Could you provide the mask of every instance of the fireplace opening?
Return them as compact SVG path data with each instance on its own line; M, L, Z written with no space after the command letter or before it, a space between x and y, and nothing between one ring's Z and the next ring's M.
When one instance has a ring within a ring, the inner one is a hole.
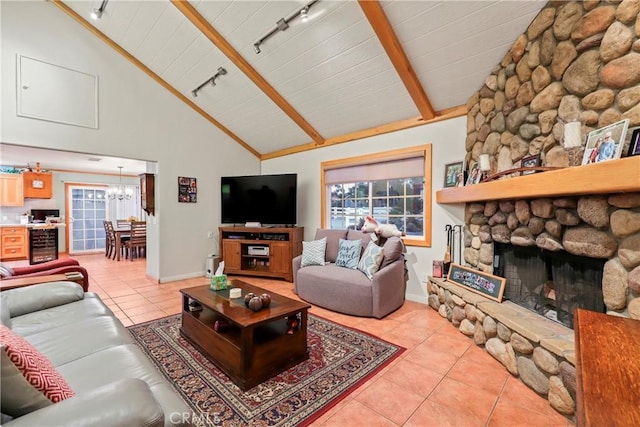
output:
M561 323L573 329L573 313L576 308L583 308L598 312L605 312L602 290L602 279L605 260L573 255L564 251L554 252L532 247L522 247L494 242L494 274L506 278L504 298L554 321Z

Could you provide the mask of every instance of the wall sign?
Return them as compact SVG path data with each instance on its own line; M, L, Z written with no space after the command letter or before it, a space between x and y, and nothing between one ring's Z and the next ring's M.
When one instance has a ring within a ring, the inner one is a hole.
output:
M178 201L184 203L197 203L197 178L182 177L178 177Z
M506 281L506 279L501 277L492 275L484 272L452 263L448 275L448 280L486 297L501 303Z

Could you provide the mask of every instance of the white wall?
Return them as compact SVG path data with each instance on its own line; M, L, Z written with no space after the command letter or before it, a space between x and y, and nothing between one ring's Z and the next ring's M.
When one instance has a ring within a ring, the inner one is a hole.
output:
M200 275L204 270L204 257L214 251L214 240L207 239L207 231L217 231L220 217L219 196L220 175L260 173L260 161L184 104L113 50L74 21L52 4L44 1L1 1L0 5L1 23L1 121L0 138L2 142L39 147L156 161L156 216L149 219L149 250L147 262L147 274L165 281ZM16 116L16 54L23 55L99 76L99 129L85 128ZM196 177L198 181L198 203L177 203L177 180L178 176Z
M446 235L444 229L446 224L463 224L463 205L439 205L435 203L435 192L442 188L444 179L444 165L448 163L463 160L465 155L466 116L397 132L291 155L262 162L262 173L298 173L298 224L305 227L305 240L313 239L316 229L321 226L321 208L320 163L326 161L430 143L433 145L432 182L433 197L432 216L432 248L408 247L406 256L409 273L409 280L406 295L408 299L426 303L426 275L431 274L432 260L442 260L446 247Z

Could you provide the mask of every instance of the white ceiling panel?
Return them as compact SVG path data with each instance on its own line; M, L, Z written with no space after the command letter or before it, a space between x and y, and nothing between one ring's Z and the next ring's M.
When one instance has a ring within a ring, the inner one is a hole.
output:
M140 61L146 64L150 64L167 43L174 35L181 25L185 24L183 15L177 9L168 3L162 14L149 31L141 44L137 48L130 52L136 56Z
M418 117L420 113L357 1L321 0L312 5L307 23L295 15L309 0L194 0L189 3L241 56L279 94L285 105L281 108L264 93L269 90L250 79L168 0L109 0L102 19L94 22L88 18L92 9L100 6L101 0L64 2L223 125L260 153L268 153L312 142L314 129L325 139ZM479 0L449 1L386 0L381 2L384 12L431 103L437 111L462 105L475 92L544 5L544 1ZM291 17L289 28L275 33L260 45L261 54L254 53L254 43L276 27L278 20ZM221 66L229 73L218 78L215 86L207 85L193 98L191 91L214 75Z

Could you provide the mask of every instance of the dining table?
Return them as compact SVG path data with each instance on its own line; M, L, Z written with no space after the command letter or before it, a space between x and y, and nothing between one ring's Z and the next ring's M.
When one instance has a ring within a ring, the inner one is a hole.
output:
M114 228L115 239L115 243L116 261L120 261L121 250L122 244L122 237L128 237L131 231L131 227L129 223L128 225L120 225Z

